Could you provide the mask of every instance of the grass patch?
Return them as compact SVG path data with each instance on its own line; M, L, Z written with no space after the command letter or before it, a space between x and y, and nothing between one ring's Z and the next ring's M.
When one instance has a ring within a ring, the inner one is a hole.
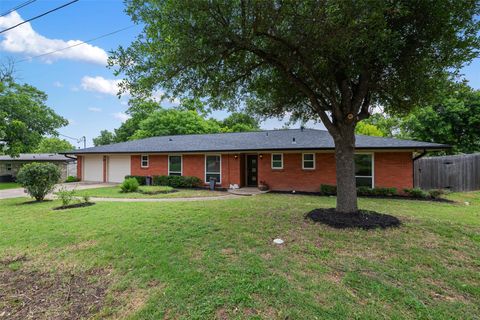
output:
M18 205L26 200L19 198L0 201L0 261L12 261L24 254L29 260L15 262L15 269L22 273L32 269L53 270L63 273L73 269L81 275L93 270L108 270L108 289L96 318L161 319L165 318L198 319L226 318L231 319L344 319L348 318L371 319L474 319L480 314L480 272L480 192L448 195L460 203L441 203L363 198L359 200L360 208L394 215L402 221L402 227L384 230L339 230L303 219L306 213L317 208L329 208L335 205L335 197L268 194L217 201L146 203L101 202L94 206L60 211L51 211L60 201L44 202L27 206ZM273 245L272 240L278 237L285 240L284 245Z
M139 188L139 192L122 193L120 187L114 186L116 187L105 187L81 190L76 191L76 196L83 196L111 198L183 198L202 197L206 197L226 195L226 192L220 191L213 191L201 189L176 189L166 186L142 186ZM175 190L178 192L171 192Z
M13 182L0 182L0 190L12 189L17 188L21 188L21 185L19 183Z

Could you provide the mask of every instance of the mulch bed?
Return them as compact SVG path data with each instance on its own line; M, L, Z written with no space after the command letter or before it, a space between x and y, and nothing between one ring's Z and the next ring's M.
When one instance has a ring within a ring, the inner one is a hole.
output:
M61 206L53 208L53 210L63 210L75 208L77 208L86 207L91 206L96 204L93 202L80 202L82 203L77 203L65 206Z
M38 204L48 202L54 201L49 199L45 199L40 201L34 200L32 200L19 203L18 205L25 205Z
M305 219L310 219L316 222L319 222L338 229L353 228L366 229L364 230L380 228L384 229L391 227L398 227L401 225L401 221L396 217L389 215L366 210L360 210L356 213L340 213L335 210L335 208L328 208L324 209L314 209L306 214Z
M102 270L94 270L87 272L81 272L69 273L65 272L47 273L38 271L21 269L16 271L0 265L0 319L9 319L13 320L22 319L74 319L82 319L89 318L98 313L104 303L108 285L106 272Z

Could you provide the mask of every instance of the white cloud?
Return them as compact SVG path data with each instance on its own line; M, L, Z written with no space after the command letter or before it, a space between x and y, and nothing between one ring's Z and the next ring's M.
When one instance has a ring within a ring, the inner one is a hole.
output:
M55 81L53 84L54 87L60 88L64 86L63 83L62 83L59 81Z
M70 40L66 41L58 39L50 39L41 35L34 30L29 22L1 34L4 38L0 43L0 50L16 53L22 53L29 57L35 56L58 50L81 43L81 40ZM67 59L88 62L103 65L107 64L108 54L101 48L87 44L83 44L72 48L50 54L40 58L47 63L51 63L59 59ZM24 21L18 13L15 11L8 15L0 18L0 26L2 29L10 27Z
M114 118L120 120L122 122L124 122L130 118L130 116L123 112L117 112L112 114Z
M102 110L101 108L93 107L89 107L88 110L92 112L101 112Z
M84 90L89 91L97 92L110 95L117 95L119 89L118 85L120 84L121 80L115 79L107 79L100 76L92 77L88 76L84 76L81 80L81 86Z

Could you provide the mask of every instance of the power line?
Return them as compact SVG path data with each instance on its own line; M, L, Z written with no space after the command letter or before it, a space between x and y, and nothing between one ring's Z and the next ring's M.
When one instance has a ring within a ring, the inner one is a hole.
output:
M74 0L72 1L67 3L63 5L50 10L34 17L19 23L13 26L8 28L1 31L0 30L0 34L15 28L26 23L34 20L44 16L48 14L63 8L76 2L80 0Z
M84 147L85 149L86 147L86 138L87 137L83 136L80 138L76 138L72 137L59 133L58 134L58 135L66 138L74 140L78 143L79 143L83 141Z
M15 62L15 63L26 62L24 61L29 61L32 59L45 56L59 52L78 46L92 42L106 37L126 30L135 27L135 25L131 25L131 26L116 30L112 32L105 34L99 36L79 43L63 48L49 52L31 57L16 61Z
M12 12L22 8L36 1L37 0L29 0L7 11L0 15L0 17L6 16Z

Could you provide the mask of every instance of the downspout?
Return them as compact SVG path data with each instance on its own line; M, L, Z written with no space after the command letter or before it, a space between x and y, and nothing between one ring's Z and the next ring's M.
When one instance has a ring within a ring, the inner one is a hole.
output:
M415 187L415 161L423 157L427 154L427 150L425 149L424 148L423 152L413 158L412 174L413 180L413 187Z
M77 160L77 158L76 157L72 157L66 154L63 154L65 157L73 160Z

